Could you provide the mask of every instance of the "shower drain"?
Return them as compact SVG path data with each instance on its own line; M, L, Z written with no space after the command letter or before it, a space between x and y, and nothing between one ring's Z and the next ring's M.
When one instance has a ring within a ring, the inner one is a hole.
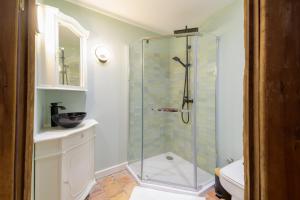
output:
M166 155L166 159L169 160L173 160L174 158L173 157L168 155L167 157Z

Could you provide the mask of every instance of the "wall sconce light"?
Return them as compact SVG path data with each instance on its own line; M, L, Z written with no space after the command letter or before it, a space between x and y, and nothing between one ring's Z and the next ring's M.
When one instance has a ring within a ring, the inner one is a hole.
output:
M101 63L105 63L109 61L111 55L108 49L103 46L98 46L97 48L96 46L95 53L95 54L97 58Z

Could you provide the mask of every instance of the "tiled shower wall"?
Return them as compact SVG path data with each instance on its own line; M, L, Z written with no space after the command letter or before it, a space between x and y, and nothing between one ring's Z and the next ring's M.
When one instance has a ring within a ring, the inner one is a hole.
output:
M129 79L129 129L128 146L127 155L129 163L135 162L141 160L142 150L142 128L143 130L142 123L142 85L142 42L139 41L130 45L129 54L129 62L130 66ZM140 172L135 172L138 173Z
M213 173L214 169L216 166L216 150L215 117L215 102L216 84L215 86L217 71L217 48L216 37L207 35L194 39L196 38L190 38L189 43L192 47L190 51L189 58L191 66L190 71L190 89L189 91L193 99L197 101L193 104L196 109L196 136L197 162L198 166L208 172ZM171 135L171 147L169 150L187 160L192 162L193 150L193 143L192 124L195 123L190 115L190 124L184 124L181 120L181 113L176 114L170 113L168 120L168 130L166 134ZM175 105L180 106L182 102L184 79L184 68L180 65L173 62L171 57L178 56L183 61L185 61L185 38L178 38L173 40L170 45L169 84L171 94L170 99L171 105ZM196 80L196 95L195 92L194 77L196 61L198 64ZM198 49L197 58L197 62L194 57L196 49L196 44ZM185 119L188 117L184 114Z
M144 41L144 65L143 98L143 112L144 130L143 134L144 138L144 157L148 157L160 154L168 151L168 139L166 134L167 130L166 121L167 123L167 118L166 113L158 112L157 109L168 106L169 98L169 84L168 77L169 73L167 67L169 63L169 40L150 40L148 41Z
M150 40L148 43L144 41L144 95L142 103L142 43L138 42L132 45L130 51L130 128L128 160L131 162L140 160L141 156L142 140L142 105L144 108L144 158L167 152L171 152L175 153L188 161L192 161L193 151L192 118L190 114L190 119L191 123L185 125L181 120L181 113L169 113L157 112L157 108L168 107L181 109L184 80L184 68L179 64L172 60L173 56L178 56L185 63L185 38L164 38L166 39ZM193 43L190 55L191 65L190 72L190 93L194 98L194 73L196 61L194 60L195 44L199 47L197 60L198 64L197 85L197 102L193 103L196 107L197 139L197 163L200 168L212 173L216 165L215 124L215 90L217 46L215 37L209 36L198 38L198 41L190 39L189 42Z
M181 110L184 87L185 68L180 64L172 59L175 56L180 58L182 62L186 63L186 38L182 37L179 38L175 38L170 41L170 49L169 66L168 64L169 72L169 87L170 93L169 100L171 107L177 107ZM169 150L187 160L192 161L193 152L192 135L192 117L191 113L189 118L190 122L186 124L182 122L181 113L168 113L168 117L167 130L166 134L169 134L171 139L168 141L171 147ZM189 89L190 99L194 99L191 95L193 94L194 70L195 63L193 63L191 55L194 53L194 45L189 54L190 64L189 85ZM184 113L183 116L186 121L187 119L187 113ZM191 111L191 103L189 109ZM191 42L190 38L188 42ZM186 111L187 107L184 108Z
M213 174L216 166L217 155L216 138L216 131L215 127L216 121L216 87L218 47L216 37L214 36L207 35L200 38L198 42L199 48L198 59L198 68L197 85L198 87L197 92L196 113L197 153L197 163L199 167Z
M141 156L142 126L144 126L144 156L148 157L163 153L167 150L166 144L167 139L164 135L166 131L166 117L162 114L155 111L159 106L167 105L168 98L165 98L168 92L168 82L166 77L168 76L168 64L168 42L149 42L143 41L145 57L147 58L144 63L144 102L142 95L142 41L138 41L130 46L130 83L129 81L130 92L129 96L130 100L130 115L129 120L130 126L129 137L128 160L133 162L140 160ZM142 122L142 105L144 108L144 125Z

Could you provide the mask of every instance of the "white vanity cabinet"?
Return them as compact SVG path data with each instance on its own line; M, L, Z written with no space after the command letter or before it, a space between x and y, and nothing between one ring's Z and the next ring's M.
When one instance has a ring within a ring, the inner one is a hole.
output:
M95 125L98 123L94 120L86 120L77 127L70 129L64 129L60 128L43 130L43 132L35 136L35 200L84 200L87 196L95 183L94 160Z
M81 26L81 24L73 18L63 13L57 8L45 5L38 5L38 32L36 36L36 55L37 77L37 85L38 89L72 90L86 91L87 87L87 64L86 58L87 54L86 45L89 32Z

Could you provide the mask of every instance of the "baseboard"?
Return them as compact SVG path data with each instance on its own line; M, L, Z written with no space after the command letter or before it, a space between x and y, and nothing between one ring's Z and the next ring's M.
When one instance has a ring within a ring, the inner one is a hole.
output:
M128 162L126 162L119 164L102 170L100 170L95 172L95 178L98 179L103 177L108 176L112 174L126 169L126 167L128 164Z
M95 178L93 181L91 181L85 189L85 191L83 191L82 195L77 199L79 200L83 200L87 199L88 195L91 193L92 189L96 184Z
M140 179L134 171L133 171L129 165L127 165L126 168L129 172L134 178L139 185L141 185L141 183L142 183Z

